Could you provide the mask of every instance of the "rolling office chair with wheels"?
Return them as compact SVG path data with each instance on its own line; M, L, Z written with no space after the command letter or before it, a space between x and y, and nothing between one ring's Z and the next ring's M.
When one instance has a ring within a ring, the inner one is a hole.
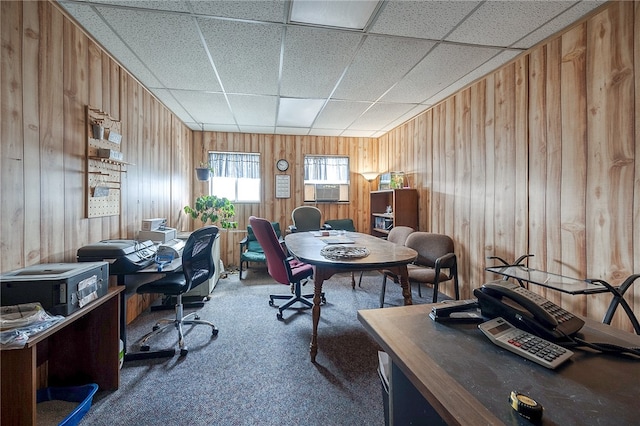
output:
M195 311L183 317L183 308L182 295L195 287L209 280L215 272L212 256L212 249L215 238L218 232L218 228L214 226L206 226L195 231L190 235L183 250L182 261L182 273L172 273L158 280L142 285L135 291L140 294L157 293L176 297L175 312L175 319L167 319L161 320L154 326L152 331L143 337L141 341L141 352L149 351L148 340L172 325L178 330L178 342L181 356L185 356L189 352L184 340L182 326L199 324L211 327L213 336L218 335L218 330L211 322L200 319Z
M288 284L291 286L293 295L270 295L269 305L274 306L274 300L279 299L286 300L286 302L278 307L278 312L277 316L278 320L283 320L283 311L289 308L295 303L299 302L311 308L313 304L309 299L313 298L313 294L302 295L301 290L302 285L313 276L313 266L299 261L287 254L276 234L270 222L265 219L250 216L249 222L258 241L263 248L265 252L268 271L271 277L281 284ZM321 295L322 303L327 303L323 292Z

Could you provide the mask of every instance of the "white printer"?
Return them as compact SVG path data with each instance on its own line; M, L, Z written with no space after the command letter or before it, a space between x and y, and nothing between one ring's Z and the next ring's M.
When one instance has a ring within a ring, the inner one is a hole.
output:
M155 243L166 243L171 240L176 239L177 235L177 229L166 227L166 219L162 218L155 218L151 219L143 219L141 229L138 234L138 240L141 241L151 240Z
M173 259L181 257L184 247L186 243L185 240L179 239L173 239L166 242L162 243L158 246L157 253L157 257L165 256L169 258Z

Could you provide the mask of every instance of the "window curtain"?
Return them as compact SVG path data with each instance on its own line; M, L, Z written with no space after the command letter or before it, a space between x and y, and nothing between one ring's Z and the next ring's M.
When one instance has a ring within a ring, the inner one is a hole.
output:
M246 178L255 179L260 179L260 158L259 154L234 153L229 153L211 152L209 155L209 161L212 171L214 177Z
M304 160L305 164L305 174L304 181L321 181L344 182L349 182L349 157L335 157L313 156L305 156Z

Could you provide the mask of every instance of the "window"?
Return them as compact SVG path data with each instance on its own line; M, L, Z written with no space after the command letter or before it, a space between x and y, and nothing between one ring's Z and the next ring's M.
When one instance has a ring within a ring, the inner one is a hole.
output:
M304 158L304 201L329 202L349 202L349 185L350 181L349 158L345 156L326 156L306 155Z
M217 152L209 152L209 161L212 172L212 176L209 182L209 191L211 195L228 198L231 202L260 202L260 187L261 183L260 174L260 155L251 153Z

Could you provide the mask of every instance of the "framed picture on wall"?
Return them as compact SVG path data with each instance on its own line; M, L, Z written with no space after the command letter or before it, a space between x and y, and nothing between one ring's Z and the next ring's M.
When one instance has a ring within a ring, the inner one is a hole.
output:
M387 190L391 188L390 183L391 185L391 173L384 173L380 175L379 184L378 190Z

